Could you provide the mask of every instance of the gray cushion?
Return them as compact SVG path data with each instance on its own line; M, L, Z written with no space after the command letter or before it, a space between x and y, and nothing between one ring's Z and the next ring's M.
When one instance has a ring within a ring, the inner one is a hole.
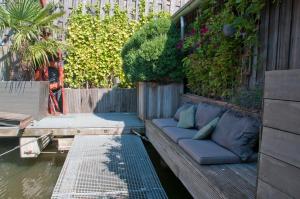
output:
M167 127L176 127L177 125L177 121L172 118L169 118L165 119L153 119L152 121L156 126L160 128Z
M195 123L195 110L194 106L192 106L180 112L180 117L178 122L177 127L182 128L193 128Z
M178 143L179 140L182 139L192 139L197 132L197 130L195 129L186 129L175 127L166 127L162 129L165 134L169 137L175 142Z
M242 161L247 161L253 155L254 151L254 147L258 139L259 132L259 128L260 124L256 119L244 116L241 115L232 111L226 111L218 122L217 126L212 134L211 139L220 145L228 149L240 157Z
M178 108L174 116L174 119L178 121L179 120L181 111L182 111L189 108L190 106L194 106L194 104L190 103L185 103L180 107Z
M214 105L212 105L204 103L199 103L201 104L198 104L196 113L195 118L195 125L199 130L211 121L217 117L221 116L224 111L224 108Z
M218 122L220 118L218 117L214 119L206 125L199 130L193 138L194 139L199 139L199 140L208 138L211 134L217 125Z
M234 154L228 150L218 145L212 141L210 140L195 140L183 139L179 141L179 145L196 161L200 164L222 164L239 163L240 161L239 157Z

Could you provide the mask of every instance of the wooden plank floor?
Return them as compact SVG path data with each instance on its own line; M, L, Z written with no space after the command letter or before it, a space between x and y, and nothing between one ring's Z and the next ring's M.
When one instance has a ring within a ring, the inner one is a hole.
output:
M53 133L54 136L70 136L86 134L118 134L129 133L131 129L142 130L144 129L144 123L137 117L136 113L78 113L76 114L70 114L58 116L49 116L41 120L36 122L32 125L28 126L24 131L23 136L38 136L43 135L47 133Z
M75 139L66 159L55 187L52 195L52 199L87 198L91 199L102 198L109 198L152 199L163 199L167 197L146 151L140 138L134 135L86 135L84 136L75 136Z

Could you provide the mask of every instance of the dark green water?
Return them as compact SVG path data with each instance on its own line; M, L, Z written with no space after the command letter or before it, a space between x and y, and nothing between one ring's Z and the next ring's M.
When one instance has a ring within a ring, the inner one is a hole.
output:
M21 159L18 150L0 158L0 199L46 199L50 198L54 187L65 159L66 155L58 153L54 154L42 154L36 159ZM192 198L185 188L168 167L162 166L159 155L150 143L144 143L148 153L164 188L167 194L170 199L187 199ZM0 153L10 149L19 144L17 139L0 139ZM49 145L46 149L46 151L56 151L56 150L54 145Z
M42 154L36 159L21 159L18 150L0 158L0 198L7 199L43 199L50 198L57 179L65 159L66 154ZM1 153L18 145L19 144L17 139L0 139L0 153ZM54 151L55 147L53 145L49 145L45 151Z

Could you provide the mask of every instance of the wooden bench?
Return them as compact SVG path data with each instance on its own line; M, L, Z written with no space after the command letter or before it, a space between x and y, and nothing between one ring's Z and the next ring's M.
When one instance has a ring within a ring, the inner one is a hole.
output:
M237 199L255 198L256 193L257 171L256 163L229 164L217 165L200 165L177 144L166 135L160 128L155 125L152 121L148 120L146 123L146 135L152 144L175 175L179 178L194 198L204 199L208 198ZM190 96L184 95L182 101L191 101L195 103L207 100L207 98L200 98L196 99L195 96ZM223 106L230 106L234 109L238 108L224 102Z

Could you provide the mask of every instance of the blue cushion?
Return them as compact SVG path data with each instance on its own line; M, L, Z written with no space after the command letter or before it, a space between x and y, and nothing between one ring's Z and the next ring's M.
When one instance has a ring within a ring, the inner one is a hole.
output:
M233 111L226 111L220 119L217 126L212 134L211 139L218 144L226 148L234 153L240 157L242 161L247 161L255 153L254 148L258 140L259 134L259 128L260 124L255 118L247 117Z
M178 108L174 116L174 119L178 121L179 120L181 111L185 110L192 106L194 106L194 104L190 103L185 103L180 107Z
M193 138L194 139L204 139L208 138L215 128L216 127L219 120L219 117L218 117L214 119L206 125L200 129L197 133Z
M240 158L236 155L230 151L220 146L214 142L210 140L201 140L181 139L183 140L179 140L179 145L196 161L200 164L225 164L236 163L240 163Z
M197 132L197 130L195 129L186 129L175 127L166 127L162 129L163 132L175 142L178 143L179 140L182 139L192 139L195 135Z
M160 128L167 127L176 127L178 122L172 118L168 118L166 119L153 119L152 121L156 126Z
M195 119L195 110L194 106L192 106L180 112L180 117L178 122L177 127L182 128L192 128L194 127Z
M224 112L224 108L219 106L203 103L199 103L197 107L196 113L195 116L195 125L199 130L215 118L218 117L220 117Z

